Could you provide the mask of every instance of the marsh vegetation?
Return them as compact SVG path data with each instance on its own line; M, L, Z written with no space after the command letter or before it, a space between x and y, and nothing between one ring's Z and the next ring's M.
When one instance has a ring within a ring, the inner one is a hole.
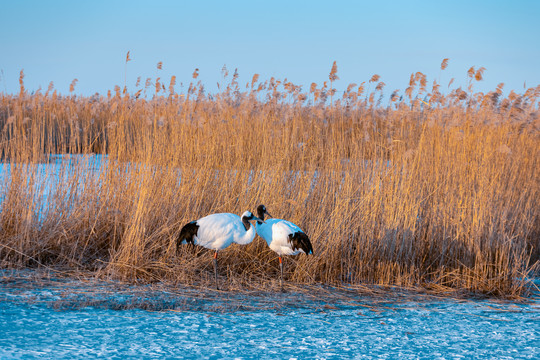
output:
M539 181L540 157L539 87L527 89L521 94L503 91L503 83L490 93L474 92L475 83L482 79L483 69L469 69L467 89L446 87L420 73L412 74L407 89L384 96L385 86L377 74L362 84L352 84L339 94L332 86L337 77L337 66L323 85L313 84L307 89L275 78L262 82L256 74L250 83L240 86L236 71L231 77L225 67L219 93L207 94L195 70L190 87L177 93L176 77L166 84L158 77L137 82L136 90L117 87L106 95L74 96L74 82L69 96L58 95L51 82L48 91L26 92L21 70L20 94L0 94L0 154L4 168L0 194L0 267L49 267L91 272L116 279L177 282L184 284L212 284L212 257L206 250L186 248L176 253L175 240L183 224L211 213L254 211L257 204L265 204L273 215L295 222L311 237L315 256L299 256L286 262L286 280L298 284L367 284L423 287L440 293L455 289L495 295L516 296L526 291L526 280L538 270L540 231ZM278 259L259 237L247 246L230 246L219 255L229 288L277 287ZM52 170L43 170L53 154L84 160L63 162ZM93 154L101 154L98 171L87 165Z

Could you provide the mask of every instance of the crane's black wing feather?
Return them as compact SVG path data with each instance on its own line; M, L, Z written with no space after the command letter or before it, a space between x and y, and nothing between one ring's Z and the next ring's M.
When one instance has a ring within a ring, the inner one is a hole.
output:
M299 231L292 234L289 234L289 239L287 240L291 243L293 251L294 250L300 249L302 250L307 254L313 254L313 248L308 236L304 233Z
M179 247L179 246L184 243L184 242L190 244L188 243L194 244L194 236L196 236L199 228L197 221L193 221L183 226L177 239L177 251Z

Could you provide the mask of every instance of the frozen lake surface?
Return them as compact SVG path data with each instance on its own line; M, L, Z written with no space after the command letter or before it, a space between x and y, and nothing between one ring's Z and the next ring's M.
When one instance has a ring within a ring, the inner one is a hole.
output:
M236 358L241 359L262 358L273 359L306 358L335 359L339 358L412 359L540 359L540 299L537 293L525 301L514 302L490 299L457 299L393 292L373 294L319 287L317 291L291 289L286 293L225 291L221 292L159 285L133 285L93 280L75 280L67 278L38 278L28 271L21 272L1 271L0 276L0 359L147 358Z

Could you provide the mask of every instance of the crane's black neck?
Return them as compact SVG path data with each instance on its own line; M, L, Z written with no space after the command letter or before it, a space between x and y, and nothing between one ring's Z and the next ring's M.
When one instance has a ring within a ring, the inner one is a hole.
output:
M247 219L246 217L242 217L242 219L241 219L246 231L248 231L251 225Z
M260 220L257 220L257 224L260 225L262 224L262 220L261 222L262 219L264 221L265 212L264 212L263 208L259 206L257 209L257 216Z

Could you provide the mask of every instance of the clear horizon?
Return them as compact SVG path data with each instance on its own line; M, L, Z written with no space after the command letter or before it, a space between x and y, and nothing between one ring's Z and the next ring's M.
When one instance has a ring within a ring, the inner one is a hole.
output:
M260 82L275 77L281 80L286 78L307 92L312 82L322 85L328 78L333 61L337 61L339 80L333 83L339 94L351 83L367 82L373 74L378 74L386 85L384 92L386 96L396 89L404 91L408 84L410 74L419 71L427 75L430 90L433 80L438 80L444 93L450 80L455 78L452 88L467 86L467 70L472 66L486 68L483 81L475 84L475 91L493 91L499 82L505 83L504 91L524 92L524 86L533 87L540 84L540 72L537 65L540 47L536 45L540 27L537 17L540 12L540 2L527 0L509 3L505 1L458 1L442 4L425 1L388 1L383 4L363 1L339 1L331 3L316 1L285 2L238 1L231 3L210 1L194 2L157 1L150 3L139 1L117 1L110 3L102 0L93 2L55 1L51 2L23 1L3 4L3 18L1 23L0 91L9 94L19 93L19 72L24 68L24 86L30 93L40 88L45 91L51 81L60 93L68 95L71 82L76 78L75 95L103 94L117 86L123 87L125 76L129 92L136 92L135 83L140 75L143 87L145 79L160 77L167 87L172 74L177 77L176 92L185 92L195 69L199 69L199 79L210 93L217 91L216 82L224 82L220 71L225 64L231 74L238 69L241 88L256 74L260 74ZM441 72L440 65L444 58L450 58L448 69ZM125 67L125 61L128 50L132 59ZM156 70L156 64L163 61L163 70Z

